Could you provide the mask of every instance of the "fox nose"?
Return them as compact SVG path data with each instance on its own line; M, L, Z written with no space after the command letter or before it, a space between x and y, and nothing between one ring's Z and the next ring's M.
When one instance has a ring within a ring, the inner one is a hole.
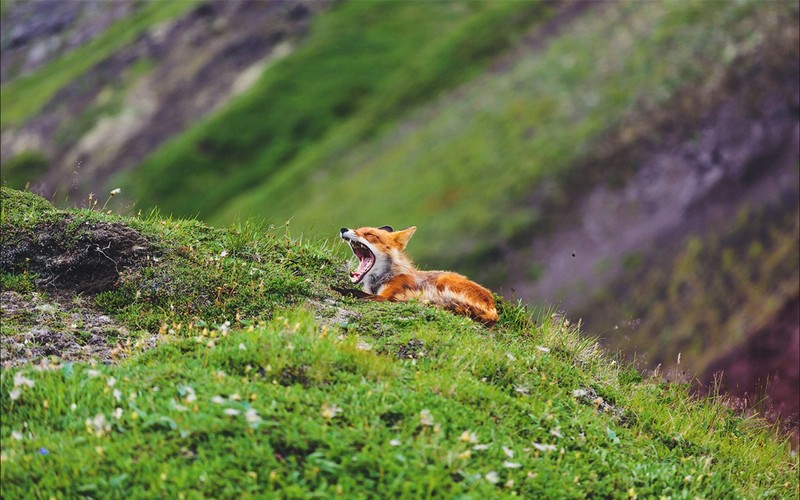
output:
M340 229L340 232L343 236L343 234L349 231L349 229L344 227Z

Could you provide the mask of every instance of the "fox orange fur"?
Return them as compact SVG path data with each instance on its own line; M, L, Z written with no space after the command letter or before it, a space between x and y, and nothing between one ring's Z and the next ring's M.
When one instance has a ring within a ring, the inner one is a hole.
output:
M439 271L421 271L415 268L410 259L404 252L408 242L416 230L415 226L396 232L389 226L383 226L379 228L367 227L356 229L342 228L340 232L342 238L350 245L353 252L360 262L356 271L351 272L351 281L356 284L362 283L368 298L375 300L404 301L416 299L469 317L490 326L498 321L498 315L493 297L490 291L458 273Z

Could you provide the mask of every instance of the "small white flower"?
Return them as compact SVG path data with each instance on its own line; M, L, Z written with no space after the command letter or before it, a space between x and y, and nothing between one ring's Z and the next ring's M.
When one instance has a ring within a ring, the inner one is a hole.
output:
M576 398L580 398L585 396L589 393L584 389L577 389L572 392L572 396Z
M558 438L563 438L563 436L561 432L560 431L560 427L556 427L550 431L550 434Z
M211 401L216 404L224 404L226 401L226 399L221 396L215 396L211 398Z
M122 417L123 413L123 412L122 408L118 407L117 407L112 414L115 419L119 419Z
M15 401L19 399L21 395L21 390L19 389L14 389L9 392L10 400Z
M514 454L513 450L505 446L503 446L502 449L505 455L510 458L513 458Z
M11 435L13 439L22 441L21 440L23 439L23 435L21 432L17 431L12 431Z
M238 347L238 349L243 351L247 349L244 343L240 343Z
M393 439L388 443L392 446L395 447L400 445L401 443L402 442L398 439Z
M327 420L334 418L343 411L339 406L334 404L329 406L327 403L323 403L321 413L323 418Z
M109 387L113 387L116 384L117 380L115 377L111 376L109 376L107 380L107 384Z
M86 419L86 425L89 429L94 431L98 436L102 436L105 432L110 430L110 425L107 421L105 415L99 412L93 419Z
M228 251L227 250L223 250L220 254L220 258L224 258L225 257L228 255Z
M556 451L556 447L557 446L548 444L532 443L533 447L539 451L544 452Z
M25 385L31 388L35 385L34 381L26 377L20 372L19 372L14 375L14 387L19 387L17 386Z
M71 410L74 411L77 409L77 405L76 403L72 403L70 407Z
M360 351L369 351L372 349L371 345L367 343L362 341L357 344L356 348Z
M519 463L507 461L504 461L503 463L503 467L506 468L517 468L521 467L521 464Z
M120 188L116 188L111 191L110 190L110 195L113 196L120 194L121 190Z
M485 474L485 479L490 482L494 484L498 483L499 479L498 475L496 471L493 470Z
M524 395L528 395L530 392L530 387L527 385L520 385L518 386L514 386L514 390L518 393Z
M542 346L536 346L538 350L545 353L549 353L550 351L550 349L546 347Z
M419 420L420 418L420 423L424 426L434 426L434 418L431 412L427 409L423 409L420 413Z
M238 415L241 413L238 409L231 408L227 408L222 411L227 415L229 415L233 416Z
M249 408L245 413L245 418L248 423L253 424L257 423L261 421L261 417L260 417L255 409L251 408Z
M478 444L472 447L472 449L476 451L482 451L487 449L491 447L491 445L489 444Z
M197 400L197 397L195 392L192 387L187 386L184 388L187 394L186 393L185 400L186 402L191 403Z
M122 394L120 390L118 389L114 389L112 393L113 397L118 401L120 401L122 396Z
M85 373L91 378L95 378L99 376L100 376L100 372L98 370L90 369Z
M516 358L512 353L508 352L507 351L506 356L510 361L515 361L516 359Z
M477 443L477 437L474 432L466 431L464 431L461 435L459 439L463 442L474 443L472 444Z

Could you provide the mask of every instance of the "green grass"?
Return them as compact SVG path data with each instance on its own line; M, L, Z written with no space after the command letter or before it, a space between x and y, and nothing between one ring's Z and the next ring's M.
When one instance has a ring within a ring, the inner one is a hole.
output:
M157 24L175 17L197 3L196 0L171 0L169 1L151 1L144 4L131 15L116 22L101 35L76 49L56 59L30 74L13 80L0 88L0 105L2 112L0 127L4 128L21 124L40 110L58 90L79 77L93 66L126 45L134 41L138 35Z
M4 291L13 291L23 293L35 291L35 281L36 277L24 272L22 273L8 273L4 272L0 274L0 288Z
M0 451L2 496L232 496L277 494L284 497L444 496L605 497L788 497L799 494L798 461L787 443L756 417L745 420L717 402L690 398L687 388L648 378L618 363L561 316L499 300L500 321L491 331L465 318L416 303L371 303L338 297L327 286L347 282L345 263L327 246L291 238L284 228L269 228L249 219L224 230L159 216L122 217L85 210L56 210L36 196L3 189L3 238L13 230L31 231L60 217L129 225L142 233L158 251L150 265L125 272L118 289L97 295L94 301L129 329L143 328L158 335L158 346L152 350L128 349L129 360L110 366L49 360L43 365L4 369L0 375Z

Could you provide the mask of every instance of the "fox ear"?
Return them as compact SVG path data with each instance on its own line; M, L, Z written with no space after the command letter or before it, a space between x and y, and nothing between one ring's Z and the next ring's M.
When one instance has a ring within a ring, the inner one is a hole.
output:
M393 235L401 250L404 250L408 242L413 235L416 230L416 226L412 226L408 228L394 233Z
M378 229L386 231L391 233L392 232L395 230L390 226L386 225L388 226L382 226L378 228Z

